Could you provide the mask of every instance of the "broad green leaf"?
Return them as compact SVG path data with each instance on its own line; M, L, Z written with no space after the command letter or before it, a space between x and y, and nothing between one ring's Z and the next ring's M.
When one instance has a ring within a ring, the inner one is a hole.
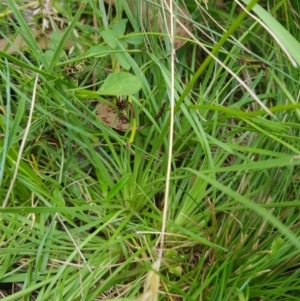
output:
M132 35L125 37L124 40L125 41L129 44L135 45L139 45L143 43L144 39L142 35Z
M127 58L125 53L123 52L117 52L115 55L118 62L124 70L129 70L131 67L131 65ZM120 41L119 44L118 50L119 49L120 45L122 49L126 49L127 45L127 43L123 41Z
M89 49L88 54L89 55L96 55L94 56L104 55L102 54L106 55L112 52L112 49L106 46L96 45L98 46L93 46Z
M124 95L129 95L137 93L141 88L141 83L139 79L135 76L125 72L120 72L116 73L113 73L109 75L102 86L97 92L101 95L109 95L113 96Z
M55 50L50 49L48 51L47 49L44 53L44 57L48 60L46 61L51 62L52 59L55 52L53 51Z
M63 36L63 35L60 30L56 30L54 31L49 35L51 39L50 40L49 45L49 49L55 50L61 40Z
M117 37L124 35L126 30L126 25L128 20L127 19L123 19L119 21L118 22L113 24L112 29L113 31Z
M116 53L116 58L118 62L124 70L128 70L132 67L131 66L125 54L123 53Z
M103 30L101 33L103 39L107 44L110 47L114 49L117 47L117 38L114 32L110 29L105 29L107 30Z

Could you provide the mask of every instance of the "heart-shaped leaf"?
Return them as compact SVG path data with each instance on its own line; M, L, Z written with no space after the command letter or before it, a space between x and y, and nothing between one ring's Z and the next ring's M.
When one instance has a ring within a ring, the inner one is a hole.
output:
M122 95L131 95L137 93L141 88L141 83L139 79L135 76L129 73L123 72L114 72L109 75L102 86L98 91L98 94L103 95L115 96Z

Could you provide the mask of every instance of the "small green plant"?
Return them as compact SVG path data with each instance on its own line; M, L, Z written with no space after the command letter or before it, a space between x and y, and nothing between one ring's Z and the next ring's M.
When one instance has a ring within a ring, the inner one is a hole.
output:
M235 1L224 1L221 8L212 1L190 1L187 7L189 14L179 14L177 7L186 3L174 1L175 15L190 25L185 35L170 39L169 26L155 26L147 30L144 20L137 18L127 1L119 0L116 7L103 2L53 1L50 7L40 10L25 1L7 0L0 5L0 138L0 296L4 301L25 300L49 301L100 300L196 300L281 301L299 300L299 165L300 161L299 126L299 57L298 1L242 1L243 7ZM112 122L106 124L104 112L99 119L99 102L111 110ZM118 114L127 110L130 118L123 120L121 131L115 127ZM150 8L161 11L165 2L144 0ZM25 8L34 12L34 17L28 21ZM182 47L175 50L174 42L183 39Z

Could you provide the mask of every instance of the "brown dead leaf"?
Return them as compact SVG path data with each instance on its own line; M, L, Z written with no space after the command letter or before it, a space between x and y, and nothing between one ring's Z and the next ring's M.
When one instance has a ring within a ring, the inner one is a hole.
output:
M127 131L130 126L130 122L128 119L128 115L126 111L127 110L121 110L116 107L116 108L112 105L102 102L101 101L97 107L97 116L107 125L115 129L123 132Z
M134 118L134 113L132 105L125 100L118 98L115 105L112 103L111 105L103 102L99 102L96 113L99 118L108 126L120 131L125 132L131 128L131 119ZM163 103L161 107L154 118L155 122L161 117L164 111L166 103ZM136 127L136 130L141 130L151 125L152 121L144 125Z

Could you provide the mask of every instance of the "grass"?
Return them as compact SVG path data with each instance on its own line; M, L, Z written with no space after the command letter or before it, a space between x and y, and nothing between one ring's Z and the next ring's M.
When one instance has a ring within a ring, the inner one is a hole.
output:
M187 43L176 51L176 60L172 60L170 45L165 34L148 32L140 26L125 3L123 12L99 1L77 6L77 1L54 2L61 19L68 20L63 31L52 33L46 49L40 50L41 40L37 40L23 15L23 10L11 0L1 7L0 29L1 37L7 41L21 34L26 46L8 54L8 45L0 50L0 197L2 204L0 211L0 297L4 300L86 300L228 300L249 301L300 300L299 255L299 207L300 203L299 174L299 108L299 6L298 1L259 1L250 15L240 10L235 2L227 1L219 8L210 0L207 6L191 1L187 5L192 15L193 29ZM120 95L131 98L137 126L152 122L151 126L136 131L131 145L132 131L120 132L106 124L96 116L97 101L109 101ZM169 141L172 94L175 100L172 145ZM58 27L57 13L51 16L40 16ZM159 120L153 120L165 101L168 105ZM244 0L243 4L252 6L257 2ZM159 252L162 247L163 255L159 264ZM116 21L126 17L128 23ZM170 158L171 173L167 172ZM167 182L170 190L165 196Z

